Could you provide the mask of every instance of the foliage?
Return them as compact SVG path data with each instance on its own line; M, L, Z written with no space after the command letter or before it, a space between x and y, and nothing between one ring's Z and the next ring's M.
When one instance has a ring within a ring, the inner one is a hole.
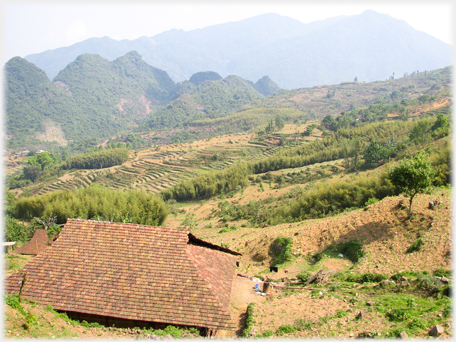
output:
M165 329L161 330L162 329L158 329L154 330L154 334L157 336L165 336L170 335L174 338L182 338L183 332L184 332L183 329L170 325L168 325Z
M50 227L49 228L47 231L47 235L50 240L52 240L61 232L62 228L62 227L58 225L54 225Z
M272 243L269 249L269 253L272 258L272 264L277 265L282 264L290 260L291 260L291 249L293 242L292 237L288 238L283 237L279 235Z
M296 277L301 283L306 283L308 279L312 276L312 273L308 271L303 272L299 273Z
M422 237L418 237L407 250L406 253L410 253L414 252L419 251L424 244Z
M344 243L340 243L337 247L337 251L341 253L348 258L353 262L358 262L360 258L364 257L365 253L363 249L362 243L357 239L353 239Z
M113 149L109 149L75 155L71 156L64 162L60 166L61 169L90 169L105 168L110 167L116 165L120 165L128 159L128 150L125 148L115 148Z
M18 220L14 218L7 214L5 218L5 241L13 242L11 241L28 242L32 238L36 228L31 225L25 225L21 224Z
M247 177L251 174L251 167L246 163L238 163L222 171L208 173L189 180L184 180L172 187L164 190L160 194L166 201L171 199L180 200L190 200L198 198L210 197L222 193L227 193L236 190L237 186L245 187L248 183Z
M24 318L24 328L28 330L29 329L33 326L37 324L37 319L35 315L30 312L30 310L26 310L21 303L21 299L19 295L13 294L15 295L10 295L6 294L5 303L11 307L19 312Z
M251 332L255 321L254 314L254 310L256 303L253 302L248 305L246 313L246 321L245 328L243 332L243 336L246 337L248 337Z
M428 155L422 150L420 150L411 157L413 158L402 160L397 166L389 168L388 177L392 184L402 190L410 198L409 215L410 216L412 212L412 202L417 193L424 192L429 187L431 186L433 179L434 171L431 166Z
M15 217L26 219L31 219L35 217L49 218L52 214L56 216L56 223L61 224L66 222L67 218L75 218L92 219L119 222L129 222L148 225L161 225L164 221L167 215L167 210L163 201L153 195L133 190L125 192L120 192L97 186L92 186L85 189L69 191L63 190L51 192L41 196L34 196L27 198L20 198L17 203L15 213Z
M388 276L381 274L365 273L363 274L349 274L345 280L349 282L363 283L368 282L380 282L383 280L388 279Z
M292 333L298 330L295 326L287 325L282 325L277 329L275 334L278 336L283 336L281 335Z

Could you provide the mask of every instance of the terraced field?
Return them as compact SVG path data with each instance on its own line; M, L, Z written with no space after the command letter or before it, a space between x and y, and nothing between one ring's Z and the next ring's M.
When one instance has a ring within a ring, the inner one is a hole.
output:
M158 152L151 149L137 152L123 165L97 170L87 170L71 171L58 179L45 185L37 194L41 195L56 190L71 190L81 188L87 188L91 183L96 182L118 190L137 189L143 191L155 193L172 186L183 180L192 178L201 173L217 170L222 170L239 161L254 161L269 156L278 151L280 147L271 143L260 145L249 143L249 134L237 134L235 139L232 135L220 139L216 144L204 144L199 142L198 148L185 144L164 146ZM234 144L231 139L235 140Z

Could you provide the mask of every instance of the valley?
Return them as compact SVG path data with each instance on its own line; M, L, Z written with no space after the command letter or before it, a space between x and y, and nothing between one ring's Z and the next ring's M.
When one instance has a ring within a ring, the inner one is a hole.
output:
M166 114L186 113L185 109L167 112L165 106L138 124L138 130L66 143L56 121L45 122L46 136L56 138L54 143L10 146L5 157L7 194L5 204L8 222L6 232L7 240L25 244L37 228L57 229L68 218L97 219L144 224L142 214L147 213L149 221L165 227L186 229L200 239L242 254L232 289L231 314L236 330L220 337L273 338L394 338L404 333L413 338L426 338L435 325L443 329L436 337L451 338L452 244L451 131L449 118L452 110L450 69L446 68L393 80L368 83L349 82L342 84L276 92L233 107L225 113L204 110L190 118ZM193 330L125 329L75 321L37 303L24 301L20 305L12 295L7 297L5 330L7 337L18 338L56 337L107 338L198 337ZM389 171L405 161L414 160L421 150L432 171L428 184L414 196L412 215L408 214L410 195L406 189L393 184ZM6 275L21 270L28 258L13 253L6 256ZM255 283L263 288L265 281L273 285L265 297L254 290ZM207 81L202 89L220 90L219 80ZM328 273L326 280L309 282L319 271ZM171 101L169 110L176 109L178 103ZM213 97L206 105L216 103ZM195 90L195 98L203 96ZM165 120L157 125L157 117Z

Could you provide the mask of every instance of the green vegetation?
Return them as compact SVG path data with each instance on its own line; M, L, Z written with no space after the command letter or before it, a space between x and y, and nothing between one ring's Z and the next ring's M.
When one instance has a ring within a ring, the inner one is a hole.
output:
M48 218L52 216L56 217L56 223L61 224L66 222L67 218L73 218L90 219L121 222L128 222L149 225L161 225L167 217L167 209L163 201L153 195L137 191L119 192L98 186L94 186L86 189L71 191L56 191L40 196L19 199L13 212L13 216L31 220L34 217L41 217Z
M287 238L280 236L274 240L270 246L269 251L270 256L271 255L272 259L272 263L275 267L275 265L279 265L291 260L291 250L293 242L293 238Z
M250 303L247 308L246 316L246 322L245 327L243 331L243 336L248 338L251 333L251 331L255 322L254 315L254 310L256 303Z
M27 226L22 224L16 219L10 216L9 214L4 217L5 222L4 241L9 241L28 242L33 236L36 227L31 226Z
M74 155L68 158L60 167L62 169L89 169L104 168L110 167L116 165L120 165L128 159L128 150L124 148L116 148L110 149L96 151L82 154Z
M353 262L358 262L360 258L364 257L365 255L362 244L361 243L358 239L354 239L348 241L344 243L342 243L337 246L337 250L352 261Z
M434 171L431 166L429 159L425 152L421 150L412 156L412 158L402 160L399 165L389 169L388 173L388 177L394 185L401 189L410 198L409 211L409 217L412 213L412 206L413 198L420 192L426 191L426 190L433 182Z

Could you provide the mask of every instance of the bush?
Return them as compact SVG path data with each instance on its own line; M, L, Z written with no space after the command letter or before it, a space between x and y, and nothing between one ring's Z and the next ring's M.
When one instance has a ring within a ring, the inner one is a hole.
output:
M451 271L449 270L438 269L433 272L434 276L439 277L443 277L450 278L451 276Z
M425 329L427 328L427 324L426 323L422 318L419 317L415 317L408 325L408 327L412 330L416 330Z
M41 196L34 196L27 198L20 198L16 204L15 217L25 219L31 219L34 217L56 217L55 223L60 224L64 224L68 218L76 218L140 224L158 226L164 222L168 214L168 210L162 199L151 194L134 190L122 192L93 185L88 188L70 191L64 190L54 191Z
M404 277L409 277L407 278L416 277L421 273L414 271L404 271L395 274L390 277L390 279L396 281L401 278Z
M398 322L407 321L410 317L410 315L409 310L405 309L397 308L393 308L395 309L391 309L386 315L387 318L392 322Z
M297 328L297 330L310 330L314 325L314 323L306 321L302 319L298 319L295 323L295 325Z
M248 337L253 327L254 321L254 308L256 304L257 303L250 303L247 308L246 316L247 314L246 322L246 326L243 332L243 335L244 337Z
M276 330L276 334L277 336L281 336L285 334L292 333L298 330L299 329L295 327L290 325L282 325Z
M277 265L282 264L290 260L291 260L291 249L293 241L292 237L288 238L279 236L274 240L269 249L269 254L273 257L272 264Z
M308 279L312 276L312 273L308 271L303 272L299 273L296 277L301 283L306 283Z
M419 251L424 244L424 242L422 238L420 237L418 238L417 238L407 250L406 253L410 253L414 252Z
M170 325L168 325L165 329L161 330L162 329L158 329L154 331L154 335L159 336L165 336L170 335L174 338L181 338L183 334L183 330L177 327Z
M262 334L256 335L257 338L264 338L269 337L274 335L274 331L269 329L265 330Z
M358 262L359 259L365 256L365 252L363 251L363 247L361 243L358 239L352 239L345 243L342 243L337 246L337 251L341 253L348 258L353 262Z
M36 227L32 226L33 225L26 226L22 224L16 219L8 215L7 215L5 219L5 240L10 242L14 241L27 242L32 238Z
M419 277L419 279L418 288L422 289L422 290L427 292L431 295L438 292L440 288L442 285L441 281L434 276L430 275L426 275Z
M360 283L361 281L361 277L360 275L350 274L349 274L345 280L345 281L350 282Z
M386 275L369 273L366 273L361 276L361 281L362 283L367 282L380 282L388 278Z

